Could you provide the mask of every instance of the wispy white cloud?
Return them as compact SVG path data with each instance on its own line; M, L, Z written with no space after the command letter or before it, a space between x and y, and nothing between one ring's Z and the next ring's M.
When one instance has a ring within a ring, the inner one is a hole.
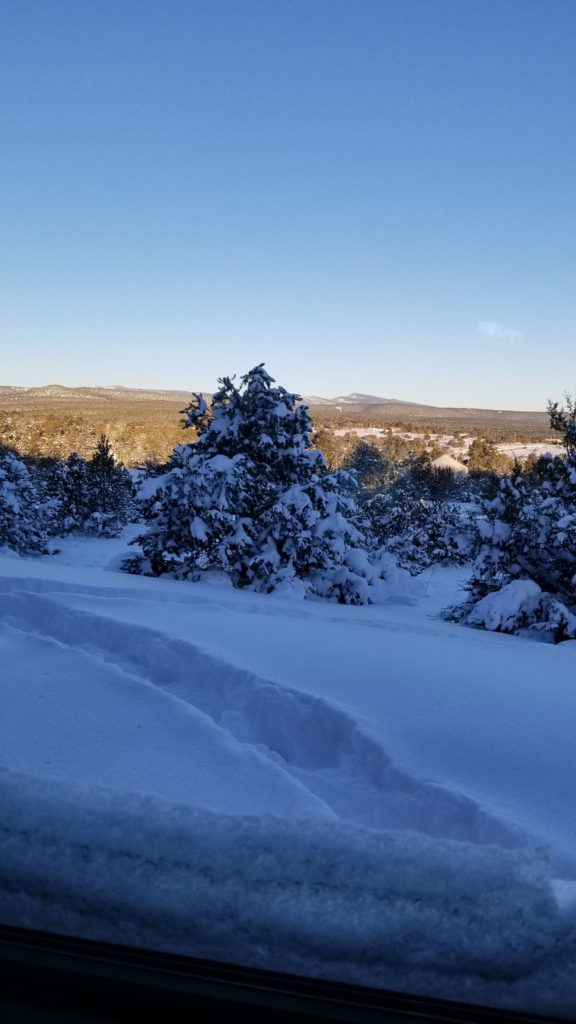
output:
M522 337L522 332L503 324L493 321L482 321L477 324L477 331L486 337L510 341L519 341Z

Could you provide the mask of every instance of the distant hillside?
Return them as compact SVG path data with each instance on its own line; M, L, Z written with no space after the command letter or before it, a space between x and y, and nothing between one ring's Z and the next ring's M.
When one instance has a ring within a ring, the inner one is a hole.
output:
M189 438L184 432L181 412L190 401L191 392L114 387L66 387L56 384L33 388L0 387L0 442L26 455L67 457L73 450L88 458L94 451L101 435L109 436L115 456L128 466L138 465L148 460L163 462L167 460L174 446Z
M24 454L67 456L72 450L89 457L103 432L110 438L116 456L127 465L137 465L149 459L162 462L168 458L174 446L192 437L189 431L183 431L182 409L190 402L191 392L172 390L127 388L122 386L70 387L54 384L33 388L0 386L0 442ZM540 441L552 436L546 412L523 412L459 408L443 408L352 392L348 395L333 399L310 396L306 398L315 428L342 429L367 426L380 427L401 425L404 429L452 434L463 432L488 436L498 442Z
M381 404L391 405L400 404L408 405L413 404L396 399L387 398L359 393L350 393L350 394L330 399L323 398L318 396L304 396L304 400L307 404L316 406L358 405Z
M312 413L321 410L323 414L332 410L335 416L359 415L363 418L370 417L380 420L397 419L404 415L410 418L452 419L487 420L512 420L520 422L548 422L548 415L543 411L523 411L491 409L468 407L441 407L392 398L387 398L353 392L347 395L334 398L326 398L318 396L305 396L304 400L309 406Z
M68 387L57 384L38 387L18 387L0 386L0 406L14 405L36 401L41 402L48 400L67 402L94 401L113 403L120 401L168 401L189 402L192 392L173 390L126 388L122 386Z
M441 407L409 402L396 399L378 399L373 396L364 396L352 394L346 398L325 399L312 396L306 398L312 415L320 416L325 419L328 414L336 420L355 418L365 422L369 420L375 424L382 422L394 422L402 420L436 420L464 421L472 423L483 422L512 422L520 424L549 424L548 414L543 411L526 411L487 409L468 407Z

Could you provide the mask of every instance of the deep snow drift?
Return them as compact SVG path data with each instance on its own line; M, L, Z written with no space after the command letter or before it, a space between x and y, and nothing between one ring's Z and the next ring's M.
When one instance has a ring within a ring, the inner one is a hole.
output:
M576 644L553 646L468 629L434 618L439 609L455 600L463 571L429 571L383 607L355 608L239 592L217 580L194 584L127 576L116 571L127 536L118 541L68 539L53 558L0 557L0 734L2 855L0 917L9 921L209 956L476 1001L567 1011L576 1006L576 900L576 765L572 736L576 706Z

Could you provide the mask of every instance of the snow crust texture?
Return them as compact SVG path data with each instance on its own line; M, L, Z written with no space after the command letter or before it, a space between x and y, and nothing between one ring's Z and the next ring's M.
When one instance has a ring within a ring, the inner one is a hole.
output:
M132 795L109 792L3 773L0 777L2 860L0 911L2 919L34 928L40 919L51 930L269 968L509 1006L521 1004L570 1012L576 981L576 931L574 919L561 914L542 863L534 853L431 840L413 833L374 832L330 822L292 822L273 817L227 816Z

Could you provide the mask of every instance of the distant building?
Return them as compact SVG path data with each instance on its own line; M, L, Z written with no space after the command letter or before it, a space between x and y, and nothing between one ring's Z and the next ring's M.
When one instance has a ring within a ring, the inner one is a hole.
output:
M431 461L431 466L438 469L448 469L455 475L468 474L468 467L448 454L442 454L441 456Z

